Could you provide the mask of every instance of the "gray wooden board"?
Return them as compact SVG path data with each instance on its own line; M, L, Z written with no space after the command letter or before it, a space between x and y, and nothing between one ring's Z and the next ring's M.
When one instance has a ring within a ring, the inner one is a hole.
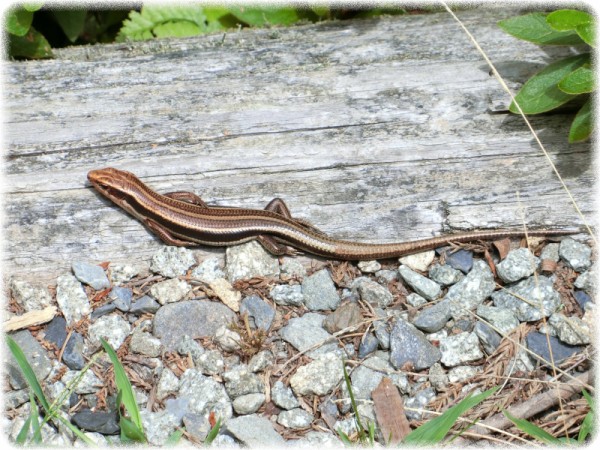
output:
M523 214L529 226L575 227L581 222L551 168L520 118L506 113L508 98L462 30L446 13L307 25L283 29L244 30L194 38L71 48L58 51L55 60L6 63L4 67L5 87L5 225L4 274L45 281L69 269L72 260L146 262L161 244L143 226L97 194L87 183L86 173L93 168L112 166L134 172L157 191L194 190L211 204L262 208L273 196L284 198L294 215L307 219L334 236L362 241L414 240L453 230L522 227ZM561 48L540 48L505 35L496 25L498 20L519 12L496 9L463 12L459 14L513 88L548 63L572 50ZM589 221L593 210L591 149L589 144L567 145L569 121L566 113L533 117L532 122ZM200 247L198 257L211 250Z

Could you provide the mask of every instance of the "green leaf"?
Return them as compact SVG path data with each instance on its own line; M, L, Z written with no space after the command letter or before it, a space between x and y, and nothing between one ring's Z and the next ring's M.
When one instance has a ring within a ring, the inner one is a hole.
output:
M31 423L32 419L30 415L26 420L18 434L15 440L16 443L20 445L24 445L26 442L29 432L31 425Z
M558 87L558 83L567 75L579 67L589 62L589 54L581 54L561 60L551 64L528 80L515 97L525 114L537 114L551 110L571 100L574 96L561 91ZM514 113L519 113L513 101L510 106L509 110Z
M207 435L204 441L204 444L207 445L211 444L217 436L219 432L221 425L221 418L219 418L215 424L211 429Z
M115 380L118 390L121 392L123 404L128 412L135 426L143 432L143 427L140 414L132 387L123 367L120 362L115 352L109 344L105 340L101 338L101 342L114 367Z
M289 25L299 20L297 12L294 8L268 7L261 8L257 7L230 7L230 13L232 14L240 21L248 25L258 27L268 25Z
M594 72L586 65L581 67L580 67L564 77L559 83L558 86L563 92L574 95L579 94L590 93L594 91Z
M184 432L184 429L178 429L169 435L165 443L163 444L166 446L173 446L178 444L179 443Z
M461 415L495 393L499 389L495 387L479 394L471 396L468 396L456 405L447 410L445 413L427 422L411 432L404 439L403 444L414 445L433 445L439 443L447 434L450 429L455 423Z
M208 22L215 22L225 15L229 14L229 8L214 6L204 7L203 12Z
M584 43L575 31L556 31L547 23L545 14L537 12L503 20L497 24L507 33L517 38L535 43L539 45L576 45Z
M518 418L513 416L507 411L503 411L504 415L512 422L514 423L517 428L544 443L551 445L558 445L562 442L541 428L535 425L524 419Z
M8 347L18 364L28 384L36 397L40 402L45 411L49 413L50 409L49 404L46 399L42 389L32 369L23 352L16 342L11 337L7 335L6 340Z
M131 420L126 417L121 415L120 417L121 439L122 443L146 443L147 441L145 436L142 430L135 425Z
M577 34L581 37L582 40L586 42L589 46L595 47L595 27L593 23L589 23L585 24L577 25L576 30Z
M595 403L594 399L590 395L584 388L582 391L582 393L588 404L590 406L591 412L595 413Z
M57 22L71 43L75 42L82 32L84 28L87 14L87 11L83 10L54 10L53 14Z
M23 57L33 59L40 59L54 57L50 45L44 36L31 27L25 36L19 36L9 35L9 55L13 57Z
M583 24L592 23L593 19L591 15L583 11L568 9L562 9L549 13L546 20L552 28L558 31L567 31L576 29L577 26Z
M5 29L11 34L18 36L25 36L28 32L31 26L33 18L33 13L24 9L19 8L15 8L8 11L5 20Z
M140 12L132 11L128 19L124 21L117 40L122 41L126 39L135 40L145 40L157 37L181 37L210 32L222 28L217 20L208 23L202 7L198 5L186 4L174 5L145 5Z
M569 141L570 143L582 141L586 139L591 135L593 128L591 100L588 100L577 113L571 125L569 133Z
M43 440L42 439L41 430L39 422L39 411L33 395L31 391L29 393L30 401L30 405L31 413L30 411L31 424L33 432L33 442L38 445L42 444Z
M44 2L28 2L22 4L23 9L28 10L26 11L34 12L42 8Z

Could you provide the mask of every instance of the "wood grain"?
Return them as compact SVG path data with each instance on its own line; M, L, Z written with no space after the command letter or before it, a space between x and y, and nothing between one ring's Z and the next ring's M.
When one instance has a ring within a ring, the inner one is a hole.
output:
M90 169L111 166L135 172L142 180L159 191L191 190L212 204L263 208L275 195L284 199L294 213L336 237L366 241L414 240L453 230L522 227L522 216L530 226L577 226L581 223L564 191L520 118L506 113L508 99L464 34L446 13L420 15L319 24L280 29L247 30L193 38L71 48L58 51L56 60L6 63L5 70L5 227L4 275L33 280L49 280L69 269L72 260L146 262L162 244L139 224L93 191L84 177ZM571 51L563 48L540 48L505 35L495 23L517 11L479 9L458 14L514 88L547 63ZM565 113L533 117L533 123L588 220L593 211L593 173L590 144L567 145L569 118ZM201 247L199 259L211 251Z

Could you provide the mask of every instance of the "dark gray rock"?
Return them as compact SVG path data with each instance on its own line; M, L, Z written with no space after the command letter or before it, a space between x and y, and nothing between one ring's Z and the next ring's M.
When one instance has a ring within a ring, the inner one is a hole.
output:
M144 295L132 303L129 312L133 314L140 315L147 313L155 313L160 308L160 304L155 300L148 295Z
M90 315L91 320L93 321L112 312L116 309L116 305L113 303L109 303L104 305L103 305L93 310L91 314Z
M441 255L445 253L446 257L446 264L447 264L456 269L457 269L466 274L471 270L473 263L473 253L470 251L462 249L456 251L451 247L444 247L436 250L436 254L437 253Z
M359 344L358 359L362 359L373 352L378 349L379 343L379 339L371 333L367 333L361 341L360 346Z
M561 304L560 294L554 289L552 280L550 278L543 276L534 277L532 276L513 285L507 286L505 289L497 291L492 294L492 298L495 306L502 307L512 310L519 321L525 322L538 320L544 317L548 317L556 311L557 311ZM526 298L527 302L522 300Z
M478 321L475 325L474 330L487 354L492 354L496 349L500 345L502 338L498 333L489 326L483 322Z
M49 342L54 343L59 349L63 346L67 336L66 324L66 320L60 316L56 316L48 325L46 329L45 337L44 339Z
M575 291L574 292L574 296L577 302L581 308L582 308L585 312L587 304L592 302L592 298L584 291L577 290Z
M220 303L203 300L192 300L166 304L158 310L153 321L153 334L160 338L166 350L175 350L183 337L187 335L194 339L200 337L213 336L220 326L230 324L235 318L235 312Z
M75 370L81 370L86 365L86 361L83 355L84 347L84 340L83 336L76 332L73 332L70 337L65 348L63 355L62 360L70 369Z
M51 362L46 351L31 334L28 330L20 330L9 335L22 350L36 377L40 383L47 377L51 370ZM8 372L10 385L15 389L22 389L27 386L26 381L17 362L7 348L4 353Z
M271 306L256 295L252 295L243 299L240 306L240 314L248 314L250 326L254 328L261 328L265 330L269 329L275 316L275 311Z
M401 319L398 319L392 330L390 337L390 344L391 350L390 357L390 361L396 369L402 368L407 363L411 363L415 370L420 370L431 367L435 362L440 361L441 355L440 350L429 342L423 333L407 322Z
M450 304L446 301L442 301L428 308L423 310L416 315L413 321L413 325L421 330L430 333L437 332L443 328L451 317Z
M585 346L575 346L564 344L560 340L553 336L548 337L544 334L539 332L530 332L526 337L527 346L531 351L540 356L548 362L552 361L547 339L550 341L550 346L555 365L576 353L584 350ZM542 365L548 365L542 360L540 360Z
M348 327L353 326L361 322L362 318L362 314L359 305L356 303L349 302L342 305L326 317L323 323L323 328L330 333L334 333Z
M73 424L83 430L96 432L107 435L112 435L120 433L119 418L117 411L101 412L100 411L96 412L86 409L74 414L71 419Z
M132 302L133 293L131 289L117 286L110 291L109 298L112 300L115 307L121 311L126 312L130 310Z

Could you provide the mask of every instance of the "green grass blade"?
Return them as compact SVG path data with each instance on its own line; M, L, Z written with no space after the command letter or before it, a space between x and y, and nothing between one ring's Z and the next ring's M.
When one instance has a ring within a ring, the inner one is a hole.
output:
M42 438L40 425L39 420L39 411L33 395L31 391L29 392L30 402L30 414L31 424L33 432L33 441L35 444L42 445Z
M169 435L164 445L167 446L174 446L178 444L179 443L184 432L184 429L178 429Z
M31 425L31 416L29 416L26 420L18 434L15 440L15 442L19 445L24 445L26 442L29 432Z
M595 413L595 402L594 400L588 392L584 389L582 392L582 393L586 400L589 406L590 406L591 412Z
M590 411L586 415L581 425L580 431L577 439L579 443L584 443L588 436L593 430L595 419L594 421L595 411L595 404L594 400L586 390L583 390L583 395L588 403L590 407Z
M557 438L552 435L541 428L526 420L512 416L511 414L506 411L503 411L504 415L512 422L514 423L517 428L542 442L552 445L560 445L561 441Z
M343 373L347 389L350 397L352 409L354 413L355 419L357 426L360 439L362 441L365 431L360 419L360 417L351 384L351 381L346 369L345 365L345 361L342 362Z
M486 399L496 392L498 388L496 387L476 395L468 396L456 405L449 409L443 414L431 420L414 430L405 437L403 443L409 445L431 445L439 443L447 434L452 426L453 426L461 415Z
M131 418L132 421L139 430L143 433L143 427L140 414L132 387L123 367L120 362L115 352L110 345L103 339L101 339L101 343L108 355L114 367L115 379L116 384L122 395L122 401Z
M350 439L348 435L340 429L337 430L338 434L343 444L348 446L352 446L353 444Z
M215 424L211 429L207 435L204 441L204 444L207 445L211 444L217 436L219 432L221 425L221 418L219 418Z
M16 342L11 337L7 335L6 340L8 346L19 366L28 384L46 412L50 412L50 407L41 387L34 373L23 352Z
M146 443L147 441L142 429L136 426L135 423L126 417L121 415L120 417L121 437L121 441L124 443Z

